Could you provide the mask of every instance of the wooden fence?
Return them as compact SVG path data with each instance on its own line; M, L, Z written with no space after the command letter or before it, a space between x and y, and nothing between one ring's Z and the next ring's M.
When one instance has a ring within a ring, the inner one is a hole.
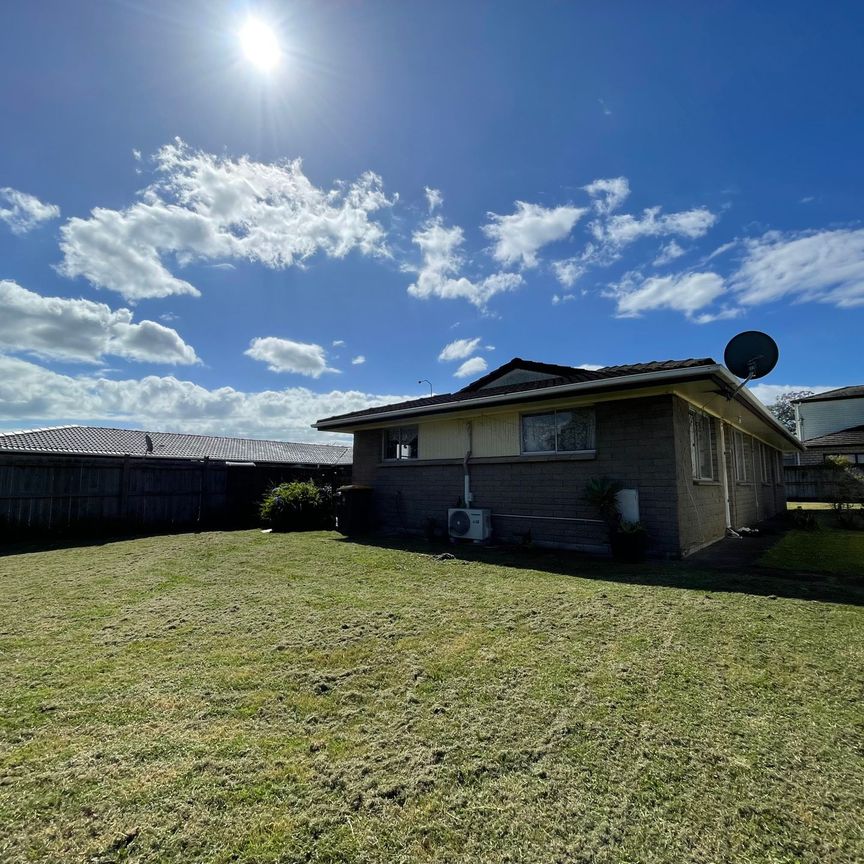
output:
M834 500L840 491L840 486L844 481L844 475L836 469L822 465L802 466L787 466L784 469L787 500L791 502L829 502ZM853 490L851 501L864 501L864 483L856 495ZM855 488L852 483L849 488Z
M0 531L14 536L26 531L55 531L68 529L123 530L133 531L177 527L241 527L255 524L257 505L266 489L280 482L297 479L337 485L350 481L351 466L319 468L277 464L249 464L161 458L121 457L84 457L25 454L0 454Z

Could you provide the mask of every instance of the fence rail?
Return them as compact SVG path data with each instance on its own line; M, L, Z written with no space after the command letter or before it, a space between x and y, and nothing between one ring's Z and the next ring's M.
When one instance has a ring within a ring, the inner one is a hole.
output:
M129 457L84 457L23 454L0 454L0 528L13 535L27 530L52 531L83 527L137 530L156 527L187 526L240 527L254 523L259 502L265 490L276 483L298 479L338 485L350 480L350 466L322 468L274 464L228 464L220 462Z
M784 466L784 476L788 502L819 502L832 501L842 496L841 489L844 475L836 469L822 465L813 466ZM851 501L864 501L864 484L860 484L860 490L856 495L853 491Z

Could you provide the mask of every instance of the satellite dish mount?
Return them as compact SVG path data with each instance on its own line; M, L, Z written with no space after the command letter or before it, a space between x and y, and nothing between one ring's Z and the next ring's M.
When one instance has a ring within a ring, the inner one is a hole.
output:
M775 341L768 335L760 331L745 331L732 338L727 345L724 354L724 362L728 369L738 377L744 379L739 385L726 399L731 400L739 391L751 381L765 376L773 370L779 358L779 350Z

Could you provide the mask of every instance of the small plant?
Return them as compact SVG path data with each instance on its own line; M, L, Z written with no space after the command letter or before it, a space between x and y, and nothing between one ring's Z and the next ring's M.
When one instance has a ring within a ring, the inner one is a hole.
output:
M585 487L584 496L585 500L596 510L611 532L616 530L621 521L621 517L618 504L617 493L623 488L620 482L604 477L590 479Z
M806 531L818 531L820 527L815 515L812 511L806 511L800 506L790 512L789 519L793 528Z
M644 560L647 548L648 534L642 522L633 522L621 521L610 537L610 541L613 557L617 560L631 563L635 563Z
M332 527L333 520L331 494L329 489L321 489L311 482L293 481L277 485L266 494L260 506L260 517L275 531L298 531L323 529Z
M824 463L833 470L833 478L831 504L838 526L845 528L856 528L861 527L861 514L860 507L856 508L855 503L864 500L864 472L856 468L841 456L828 456Z
M627 522L622 520L617 496L623 487L620 482L604 477L591 479L586 485L584 495L585 499L594 509L606 525L613 558L631 563L643 560L647 551L648 534L641 522Z

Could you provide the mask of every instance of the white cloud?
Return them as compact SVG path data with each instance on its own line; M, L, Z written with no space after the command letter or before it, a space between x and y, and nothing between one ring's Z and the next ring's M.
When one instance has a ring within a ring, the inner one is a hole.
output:
M347 344L344 340L338 339L339 340L335 340L331 343L333 348L339 348L343 347Z
M111 310L107 305L83 299L44 297L13 282L0 280L0 350L31 353L43 357L79 362L97 362L106 354L138 361L177 364L191 364L199 362L194 349L183 341L176 331L152 321L132 323L133 315L129 309Z
M469 338L459 339L449 343L442 349L438 357L439 361L444 362L465 359L475 352L479 347L482 340L480 336L475 338Z
M843 384L827 385L780 385L760 383L761 384L747 385L750 392L765 405L771 405L779 395L795 391L809 390L816 394L824 392L844 386Z
M761 304L787 297L796 301L827 302L844 309L864 305L864 229L840 229L793 235L770 232L759 238L745 242L745 257L739 269L731 278L732 288L738 292L738 300L745 305Z
M571 293L567 293L562 295L553 294L551 303L552 302L553 305L557 305L575 300L577 295Z
M662 247L658 255L652 263L656 266L662 266L684 255L685 251L675 240L671 240Z
M588 210L568 205L549 208L516 200L516 212L504 216L489 212L488 217L492 221L483 227L483 233L495 243L491 255L500 263L506 266L518 264L528 268L537 266L537 253L540 248L552 242L566 238L576 223Z
M205 434L248 436L300 441L321 440L323 435L309 427L317 419L364 409L376 405L395 403L417 397L409 395L377 395L354 391L313 392L303 387L249 393L226 387L211 390L173 377L148 376L141 379L113 380L92 376L64 376L30 362L0 355L0 419L18 427L25 425L46 425L57 422L122 423L163 431L194 432ZM350 438L330 435L344 441L350 444Z
M354 357L351 361L352 365L361 365L365 363L366 359L365 355L360 354Z
M510 273L497 273L475 282L459 274L464 261L461 249L464 243L464 234L459 226L447 227L438 216L426 221L412 236L413 242L421 249L422 263L418 271L416 280L407 289L410 295L422 299L437 297L447 299L464 298L481 309L496 294L514 289L522 283L522 276Z
M591 198L594 209L602 215L608 215L619 207L629 197L630 189L628 180L624 177L598 179L583 187Z
M431 214L443 205L443 196L440 190L428 187L425 187L425 195L427 200L428 212Z
M372 256L387 255L385 229L370 216L396 202L384 195L381 178L369 171L351 184L340 184L329 190L316 187L303 173L300 161L261 163L243 157L232 159L197 151L178 141L159 150L155 156L158 179L140 194L142 199L124 210L94 209L88 219L72 218L60 229L63 258L58 271L69 277L85 276L92 284L119 292L129 299L200 293L193 285L173 275L162 259L172 255L178 265L221 259L246 259L276 269L302 265L318 252L339 259L353 250Z
M643 278L639 273L628 273L617 286L613 286L613 295L617 300L617 317L637 317L646 311L656 309L671 309L679 311L691 317L699 310L710 304L727 291L724 281L717 273L685 273L672 276Z
M459 366L453 377L462 378L484 372L488 367L487 361L481 357L475 357L467 360Z
M580 364L575 368L583 369L589 371L596 371L600 369L605 368L603 365L591 364Z
M44 203L34 196L9 187L0 187L0 221L4 221L15 235L23 235L37 227L44 222L59 218L61 209L56 205Z
M252 340L249 348L244 353L251 358L267 363L269 371L294 373L316 378L327 372L337 372L340 371L327 366L326 353L322 346L311 343L303 343L276 337L260 337Z
M726 306L715 312L707 312L692 316L691 320L698 324L705 324L720 320L728 320L737 318L744 314L745 310L740 307Z
M583 275L585 271L585 265L576 258L571 258L552 262L553 271L557 279L563 286L568 288L573 286L579 277Z
M630 244L643 237L672 235L695 239L703 236L717 222L717 216L706 208L701 207L669 214L661 214L661 207L652 207L644 210L641 217L635 217L630 214L620 214L612 216L604 222L598 221L592 223L590 227L595 238L601 245L603 251L616 253L625 246Z

